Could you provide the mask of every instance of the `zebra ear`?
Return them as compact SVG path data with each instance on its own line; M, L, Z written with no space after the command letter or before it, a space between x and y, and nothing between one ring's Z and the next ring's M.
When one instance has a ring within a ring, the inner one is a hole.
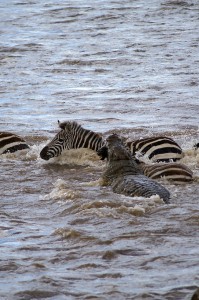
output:
M65 129L66 123L67 122L60 122L58 119L58 125L61 129Z
M199 143L196 143L194 146L194 148L195 150L199 148Z
M136 156L132 155L132 159L138 164L143 164L143 162L139 160Z

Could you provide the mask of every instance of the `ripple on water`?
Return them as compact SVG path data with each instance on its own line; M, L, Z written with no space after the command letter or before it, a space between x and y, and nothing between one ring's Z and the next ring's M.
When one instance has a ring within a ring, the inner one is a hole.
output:
M186 1L118 1L70 1L63 3L59 1L1 1L1 44L0 48L1 70L0 90L1 94L1 116L0 121L1 131L13 131L26 139L30 145L29 151L3 155L0 157L1 169L1 224L0 229L2 258L0 262L1 274L0 298L12 300L47 299L59 300L122 299L191 299L199 281L198 252L198 200L199 152L193 149L193 145L198 142L198 0ZM76 120L86 128L102 133L105 137L114 131L130 139L161 134L174 138L182 147L185 154L182 161L192 169L197 180L190 184L178 186L165 181L163 183L171 193L171 205L166 205L156 196L149 198L132 198L112 193L110 188L101 186L99 180L105 164L93 153L83 150L66 152L60 157L44 162L39 155L42 148L57 132L57 119L62 120Z

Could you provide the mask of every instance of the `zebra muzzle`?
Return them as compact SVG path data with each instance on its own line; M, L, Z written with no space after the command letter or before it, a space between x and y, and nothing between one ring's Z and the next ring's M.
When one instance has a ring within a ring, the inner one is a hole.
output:
M43 148L40 153L40 157L44 160L48 160L52 157L48 152L48 147L47 146Z

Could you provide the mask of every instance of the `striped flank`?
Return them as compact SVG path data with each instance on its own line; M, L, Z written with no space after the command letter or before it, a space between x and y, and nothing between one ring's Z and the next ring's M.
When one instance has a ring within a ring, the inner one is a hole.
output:
M140 163L140 167L141 167L145 175L153 179L164 178L174 181L178 183L189 182L193 180L193 173L186 165L173 162L175 163L159 163L148 165L149 164Z
M7 132L0 132L0 154L11 153L16 152L16 151L29 148L29 147L26 142L22 138L15 134Z
M129 147L132 154L136 156L137 153L138 157L139 160L142 156L146 156L147 158L153 162L164 162L175 161L181 159L183 155L181 147L172 139L168 137L162 136L158 137L153 137L145 138L138 140L130 142L127 142L127 146Z

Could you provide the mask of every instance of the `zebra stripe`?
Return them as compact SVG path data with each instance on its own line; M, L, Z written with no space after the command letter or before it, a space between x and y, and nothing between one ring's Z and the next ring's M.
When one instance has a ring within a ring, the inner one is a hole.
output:
M18 136L18 135L8 132L0 132L0 154L11 153L16 152L16 151L29 148L29 147L25 141L25 140Z
M84 128L76 122L74 121L69 121L60 123L58 120L59 127L61 128L61 130L53 139L50 143L49 143L42 149L40 153L40 157L45 160L48 160L53 157L57 157L57 156L61 155L62 151L66 149L87 148L97 151L99 149L104 145L104 141L100 135L90 130Z
M153 179L164 178L174 181L178 183L183 182L189 182L193 180L193 173L186 165L173 162L175 163L157 163L149 165L148 164L140 163L140 166L143 171L145 175Z
M127 145L130 149L131 153L139 159L140 159L144 156L146 157L153 162L163 162L176 161L182 158L182 156L183 156L181 147L172 139L168 137L162 136L158 136L160 137L153 137L145 138L138 140L130 142L127 142Z

